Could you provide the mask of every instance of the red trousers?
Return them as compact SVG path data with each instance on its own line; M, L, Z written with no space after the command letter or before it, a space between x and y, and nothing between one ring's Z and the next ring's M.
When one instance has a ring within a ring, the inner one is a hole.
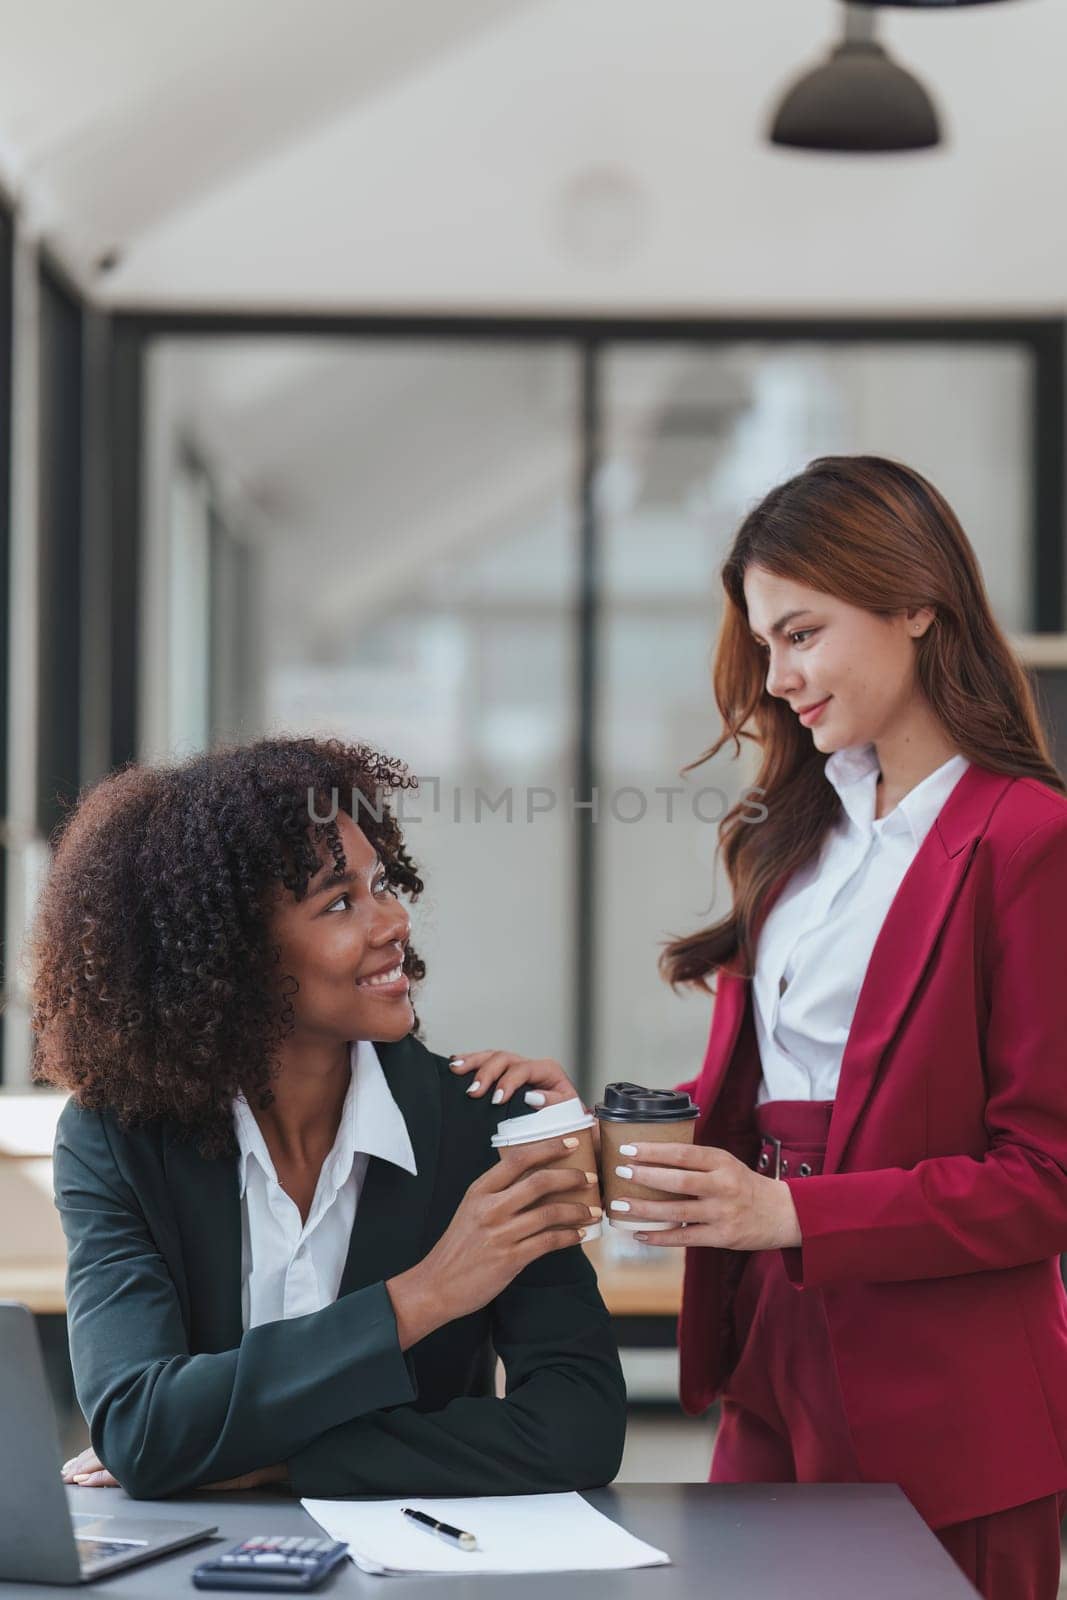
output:
M754 1252L746 1262L737 1287L732 1313L740 1355L722 1393L722 1415L710 1473L711 1482L862 1482L837 1379L822 1297L817 1291L799 1291L787 1280L780 1250ZM1060 1571L1060 1516L1067 1507L1067 1496L1053 1496L933 1531L985 1600L1057 1600ZM757 1108L757 1123L763 1139L759 1171L793 1177L820 1172L833 1102L773 1101Z

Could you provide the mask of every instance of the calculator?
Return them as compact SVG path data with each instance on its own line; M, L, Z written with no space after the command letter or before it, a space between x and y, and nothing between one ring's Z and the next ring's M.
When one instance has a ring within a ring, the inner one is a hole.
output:
M193 1569L193 1584L200 1589L307 1591L316 1588L348 1555L347 1543L313 1537L254 1536Z

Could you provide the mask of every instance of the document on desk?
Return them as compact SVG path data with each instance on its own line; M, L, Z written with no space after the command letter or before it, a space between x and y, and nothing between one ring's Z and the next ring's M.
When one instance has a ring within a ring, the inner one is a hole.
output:
M387 1502L304 1498L301 1505L331 1538L348 1543L353 1561L365 1572L383 1575L454 1574L514 1574L573 1571L607 1571L671 1563L668 1554L632 1536L574 1492L507 1497L415 1498ZM409 1506L477 1536L479 1549L465 1553L401 1515L402 1506Z

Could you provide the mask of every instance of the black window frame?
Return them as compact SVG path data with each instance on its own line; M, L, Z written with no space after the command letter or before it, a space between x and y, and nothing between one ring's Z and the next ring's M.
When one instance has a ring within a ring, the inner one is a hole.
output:
M43 252L38 261L38 330L40 357L38 392L38 688L36 818L40 834L49 838L77 798L82 779L82 673L84 528L86 503L85 446L85 304L81 294L54 260Z
M7 203L0 200L0 814L5 830L0 840L0 917L6 918L8 875L7 858L11 843L8 835L10 795L9 776L11 761L9 717L10 657L11 639L10 620L11 592L10 588L12 459L12 393L14 314L14 265L15 231L13 214ZM6 983L6 929L0 937L0 994ZM0 1086L4 1080L3 1030L0 1026Z

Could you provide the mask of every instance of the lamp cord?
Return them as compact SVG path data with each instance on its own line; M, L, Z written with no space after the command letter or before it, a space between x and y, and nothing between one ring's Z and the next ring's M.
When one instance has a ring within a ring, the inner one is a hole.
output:
M845 3L845 42L851 44L869 44L875 42L876 30L876 18L874 10L870 6Z

